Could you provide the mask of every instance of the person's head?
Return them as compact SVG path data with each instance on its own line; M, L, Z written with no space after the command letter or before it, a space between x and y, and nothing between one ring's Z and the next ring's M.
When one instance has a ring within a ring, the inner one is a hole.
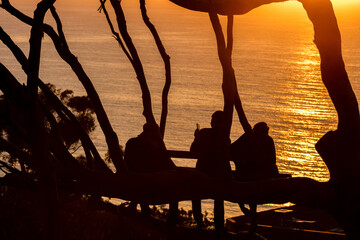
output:
M211 125L212 128L219 128L223 126L224 122L224 112L222 111L217 111L212 114Z
M264 122L258 122L260 123L256 123L253 128L253 133L257 135L268 135L269 128L267 124Z
M152 137L156 136L160 134L159 132L159 128L158 128L157 124L145 123L143 126L143 131L142 135L145 137Z

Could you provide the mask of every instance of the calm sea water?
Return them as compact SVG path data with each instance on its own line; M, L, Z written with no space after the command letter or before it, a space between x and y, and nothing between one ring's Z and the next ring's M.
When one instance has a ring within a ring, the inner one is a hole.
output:
M328 170L315 150L314 145L320 137L328 131L336 128L337 120L336 113L320 77L319 56L314 44L312 27L300 5L295 3L266 6L245 16L235 17L233 65L237 76L239 93L246 113L251 124L261 121L267 122L276 145L278 167L282 173L290 173L294 176L304 176L325 182L329 177ZM207 14L181 9L163 0L148 1L150 18L157 27L168 53L171 57L173 80L169 97L169 112L165 140L168 149L188 150L192 141L196 122L202 127L209 127L212 112L221 109L223 104L221 88L222 72L217 56L216 43ZM71 9L68 1L59 1L56 6L62 19L65 33L72 51L77 56L96 87L113 126L119 137L120 144L124 146L127 140L139 134L145 121L142 116L141 93L133 70L110 33L104 17L96 11L98 6L97 0L86 3L72 3ZM165 75L161 58L156 50L152 37L142 22L136 1L123 1L128 24L128 28L142 59L152 97L155 116L159 120L161 109L161 93ZM343 52L349 76L356 94L360 97L360 37L359 16L345 17L348 13L341 9L334 8L338 14L339 23L343 38ZM49 38L44 36L40 77L46 82L50 82L63 89L72 89L78 94L84 94L84 90L69 67L59 58ZM12 36L14 41L27 53L30 28L21 24L14 18L0 10L0 25ZM26 78L20 67L7 49L0 45L0 59L22 83ZM91 136L102 155L106 154L107 148L99 126ZM15 5L31 16L36 1L11 1ZM235 140L244 132L235 116L230 139ZM226 203L226 217L237 215L241 212L235 204ZM195 161L175 159L176 164L180 166L195 166ZM206 201L203 208L211 213L211 202ZM48 17L46 22L54 22Z

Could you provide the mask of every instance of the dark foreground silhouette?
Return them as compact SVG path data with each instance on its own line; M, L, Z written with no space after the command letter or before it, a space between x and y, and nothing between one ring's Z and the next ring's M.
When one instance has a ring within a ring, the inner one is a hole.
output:
M235 177L237 180L246 179L252 179L256 180L277 177L279 173L276 164L276 152L274 142L272 138L268 134L269 128L266 123L260 122L255 124L252 131L244 134L231 144L230 148L231 158L235 165L236 169L235 173Z
M127 143L126 143L124 159L126 164L130 171L140 173L151 173L164 171L171 170L175 170L176 167L169 155L161 138L158 126L154 124L145 123L143 127L143 132L138 136L134 138L129 139ZM171 202L169 205L169 210L168 223L175 223L178 221L176 220L178 213L178 202ZM141 209L142 214L147 218L150 214L149 205L145 203L140 203ZM136 208L136 203L132 201L131 207Z
M212 114L211 123L211 128L196 129L194 134L195 138L189 151L197 157L196 169L201 172L213 178L219 179L222 181L231 180L231 168L226 156L219 156L217 152L217 147L219 143L220 136L224 126L224 113L221 111L217 111ZM215 229L220 232L224 227L224 201L221 199L214 199L214 215ZM203 223L201 209L201 200L194 200L192 202L193 212L194 218L198 224L199 227L203 227Z

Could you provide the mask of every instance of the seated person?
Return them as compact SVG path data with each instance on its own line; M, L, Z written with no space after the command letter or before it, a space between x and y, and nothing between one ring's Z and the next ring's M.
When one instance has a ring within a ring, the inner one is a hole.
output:
M176 166L171 159L167 151L160 134L158 126L156 124L152 124L146 123L143 127L143 132L138 136L134 138L129 139L126 144L124 158L126 164L129 170L134 172L143 173L148 173L164 171L174 169L176 168ZM178 202L174 202L169 204L169 210L168 223L175 223L177 218L178 210ZM142 213L145 216L149 216L149 206L146 204L140 204ZM136 207L137 203L132 203L131 206Z
M276 155L274 141L268 134L269 128L265 122L260 122L255 124L251 132L245 133L236 140L230 147L230 151L231 157L234 162L236 168L235 175L235 180L256 180L270 178L278 176L278 169L276 165ZM249 232L256 232L256 217L257 203L249 203L249 208L245 207L244 203L238 203L243 213L251 218L251 222Z
M254 125L253 131L249 133L245 133L241 136L235 142L231 144L230 151L233 162L234 161L236 168L236 179L261 179L275 177L279 174L278 169L276 165L276 155L274 141L268 134L269 129L268 125L264 122L260 122Z
M190 151L192 153L197 157L196 169L201 172L211 177L218 178L223 180L229 178L231 175L231 168L229 162L224 160L227 158L224 156L219 156L218 149L219 140L223 131L224 119L224 113L221 111L217 111L212 115L211 128L197 129L195 131L195 139L191 146ZM215 199L214 204L214 215L215 229L221 231L224 227L224 202L220 199ZM198 225L198 227L202 227L203 223L201 209L201 200L192 200L194 218Z

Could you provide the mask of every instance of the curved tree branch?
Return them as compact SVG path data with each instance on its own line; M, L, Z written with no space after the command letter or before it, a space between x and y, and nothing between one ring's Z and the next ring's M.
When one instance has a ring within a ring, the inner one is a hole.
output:
M278 2L284 2L289 0L169 0L172 2L187 9L204 12L212 12L223 15L237 15L244 14L260 6L271 3Z
M68 108L64 106L55 94L38 78L37 80L40 88L52 104L55 110L65 123L66 122L72 126L79 135L81 141L86 153L88 148L94 156L95 164L95 168L102 169L106 171L110 171L109 170L106 165L101 158L96 148L91 140L75 117L72 113ZM21 50L3 30L0 26L0 38L3 42L11 51L22 67L26 74L28 71L28 62L26 57ZM92 162L91 157L88 157L88 161ZM20 83L16 84L20 87Z
M232 123L234 95L234 72L231 65L229 53L226 48L225 40L224 37L219 19L216 13L209 12L209 16L216 36L217 42L218 56L220 60L223 70L223 84L222 86L224 98L225 127L225 135L227 139L229 137Z
M234 81L235 87L234 104L237 111L239 120L245 132L249 132L253 129L247 119L246 115L242 106L242 104L237 88L237 82L236 80ZM228 15L227 34L227 49L229 56L230 60L230 64L232 61L233 41L233 24L234 16L232 15Z
M319 50L321 59L321 67L322 79L327 89L337 111L339 119L339 130L346 132L360 134L360 119L359 110L356 98L349 81L342 56L341 41L341 37L334 11L330 0L321 0L315 1L303 0L302 3L308 15L314 26L315 36L314 42Z
M336 196L331 203L333 204L332 208L337 210L332 212L345 230L350 239L360 239L360 232L358 226L360 219L360 150L360 120L358 104L347 75L341 52L341 37L332 5L330 0L300 0L314 26L315 36L315 43L319 51L321 60L321 73L324 84L337 111L339 120L338 129L323 136L315 146L328 167L331 175L330 186ZM244 14L252 9L265 4L280 1L276 0L202 0L170 0L180 5L193 10L224 14ZM222 43L219 47L219 40L218 43L219 49L224 47Z
M232 28L233 30L233 22L231 16L229 19L227 31L228 38L226 47L225 40L219 20L217 14L213 13L209 13L210 17L217 40L218 54L223 70L223 90L224 94L226 93L228 97L232 96L232 101L226 99L225 94L224 97L225 103L224 110L225 112L225 107L229 111L231 107L231 119L227 115L227 122L226 131L230 131L232 119L233 105L235 105L241 125L242 125L245 132L251 131L251 126L248 121L244 112L237 89L236 79L234 71L232 65L231 56L233 45ZM227 83L224 83L226 79ZM228 127L230 122L230 128ZM232 89L230 93L230 88Z
M64 59L72 68L85 88L91 101L93 102L95 111L100 125L104 133L109 150L110 155L113 162L118 172L122 172L127 171L126 165L123 160L123 154L121 149L119 143L117 135L114 131L103 107L100 98L97 93L91 81L83 69L80 63L74 55L72 54L67 46L66 40L62 29L62 25L59 18L56 13L55 8L53 8L52 11L56 22L58 27L58 31L60 35L60 42L62 47L61 52L64 52L66 56ZM59 52L60 56L62 54Z
M118 26L119 30L133 60L134 64L133 64L141 89L142 93L143 105L143 114L147 122L152 124L156 124L156 122L152 112L151 97L149 89L147 84L145 75L142 64L136 49L128 32L124 13L122 9L120 1L116 0L110 0L110 1L115 12Z
M165 129L168 110L168 95L171 83L171 72L170 57L166 52L166 51L154 25L150 22L148 15L147 17L147 12L145 2L145 0L140 0L140 6L143 20L146 25L149 29L151 33L152 34L156 44L159 52L163 60L165 67L165 83L162 94L162 110L160 124L160 133L162 137L163 139L164 137Z
M226 46L228 53L231 59L233 48L233 34L234 16L232 15L228 15L227 18L227 46Z
M112 127L105 111L103 107L99 96L92 83L90 79L85 72L78 60L71 52L67 47L67 43L62 41L60 37L56 33L50 25L44 24L44 32L49 35L52 40L54 44L56 49L63 60L68 63L77 76L80 81L83 85L89 97L94 105L96 115L99 122L101 128L105 136L111 158L118 172L122 172L127 170L126 166L123 161L123 154L121 150L119 145L118 138ZM1 7L25 23L31 25L33 24L33 19L25 15L16 9L15 9L8 0L4 1ZM57 23L59 27L62 24Z
M101 12L101 10L104 12L105 16L111 31L114 37L117 41L125 54L130 62L133 66L134 68L134 62L128 51L125 47L123 42L118 32L116 32L113 25L109 15L106 8L105 4L106 0L100 0L101 5L98 11Z

